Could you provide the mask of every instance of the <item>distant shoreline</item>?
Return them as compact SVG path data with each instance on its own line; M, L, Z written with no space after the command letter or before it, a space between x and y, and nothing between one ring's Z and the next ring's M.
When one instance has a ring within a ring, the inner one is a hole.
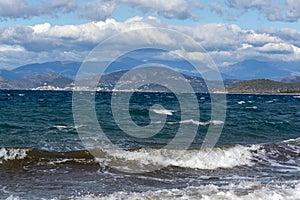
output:
M284 95L288 96L289 94L289 96L300 95L300 93L248 93L250 92L244 93L232 92L228 92L224 94L226 94L242 95L244 94L247 95Z
M216 94L235 95L277 95L294 96L300 96L300 93L260 93L242 92L217 92L215 93L210 93L212 94ZM66 90L62 89L54 90L48 90L44 89L40 90L36 89L0 89L0 91L39 91L37 92L47 91L66 92L73 92L74 90ZM107 93L114 92L118 92L122 93L122 92L126 93L127 92L132 92L149 93L167 93L163 91L99 91L89 90L85 90L79 91L81 90L76 90L78 92L109 92ZM211 94L205 92L201 93L197 92L197 94Z

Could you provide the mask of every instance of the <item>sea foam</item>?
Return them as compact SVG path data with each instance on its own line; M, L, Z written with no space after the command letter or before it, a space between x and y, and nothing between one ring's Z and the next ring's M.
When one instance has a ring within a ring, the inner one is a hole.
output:
M118 162L129 163L135 163L134 166L145 167L146 170L148 166L159 166L163 167L172 166L185 168L200 169L232 168L237 166L246 165L252 165L252 155L251 150L253 150L253 147L247 147L239 145L236 145L231 147L220 147L208 148L200 150L189 150L167 149L148 149L144 148L132 151L106 150L110 157L109 161L113 161L114 165L118 165Z
M1 165L4 161L13 160L19 159L17 160L24 159L27 155L27 151L28 153L29 149L25 149L11 148L1 148L0 151L0 163Z
M256 199L273 200L275 199L280 200L290 200L299 199L300 193L300 182L293 185L278 184L274 184L264 185L259 182L241 182L237 184L230 184L223 186L219 186L211 184L207 185L199 186L192 186L180 189L166 189L153 191L139 192L117 192L107 195L94 195L92 194L81 197L73 197L70 199L83 200L89 200L126 199L131 200L156 199L167 199L172 200L179 199L184 200L188 199L193 200L215 200L219 199L228 200L258 200Z
M220 120L211 120L206 122L196 121L192 119L188 119L190 120L183 120L179 122L182 124L190 123L192 124L204 126L212 124L213 125L220 125L224 124L224 122Z
M157 114L169 115L173 115L173 112L175 111L164 109L152 109L151 111L155 112Z
M236 102L241 105L241 104L245 104L245 101L238 101L240 102Z

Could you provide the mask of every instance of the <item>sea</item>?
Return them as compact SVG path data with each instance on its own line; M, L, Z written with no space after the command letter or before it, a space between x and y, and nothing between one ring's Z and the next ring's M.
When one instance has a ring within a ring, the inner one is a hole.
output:
M86 127L74 122L72 103L72 91L33 91L1 90L0 97L0 199L12 200L17 199L84 199L88 200L99 199L245 199L300 199L300 96L294 95L230 94L226 95L226 118L222 120L214 120L211 116L211 96L207 94L197 94L200 115L199 119L181 119L180 103L177 96L171 93L140 92L134 93L128 105L131 120L138 126L131 128L133 133L150 124L162 127L158 134L148 137L134 137L121 129L115 119L111 109L112 92L84 92L95 97L95 109L99 125L107 137L118 149L102 149L96 146L89 146L82 142L82 134L78 133ZM192 129L196 128L196 135L187 149L173 148L168 149L162 148L173 139L182 124ZM201 148L206 133L210 127L220 127L222 131L217 143L213 147ZM152 121L150 115L164 116L165 121ZM123 170L125 167L139 169L154 169L146 171L137 171ZM97 157L92 153L93 149L98 151ZM162 106L153 109L154 103Z

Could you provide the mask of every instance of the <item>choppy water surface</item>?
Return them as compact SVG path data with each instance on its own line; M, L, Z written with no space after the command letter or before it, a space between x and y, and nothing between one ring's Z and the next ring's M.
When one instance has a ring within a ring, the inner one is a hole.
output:
M184 199L255 199L259 198L266 199L300 199L300 100L299 96L269 95L227 95L227 115L225 121L214 120L210 118L210 97L205 94L198 94L200 113L200 120L188 119L182 120L180 106L175 95L160 93L137 93L132 96L129 108L132 120L139 126L145 126L151 122L164 128L155 136L143 139L130 136L120 130L110 110L111 93L97 93L95 98L98 121L106 135L120 149L98 150L99 158L95 158L86 148L96 148L83 146L77 131L86 127L74 123L72 113L72 92L36 91L0 91L0 139L0 195L1 199L103 199L149 199L153 198ZM164 150L160 148L170 142L182 124L192 128L198 126L198 132L189 150L172 149ZM223 125L224 128L216 147L199 150L208 127ZM116 169L127 166L136 169L152 166L160 166L160 169L151 172L135 173L128 173ZM167 122L150 120L149 115L163 115ZM153 104L161 104L164 108L152 109ZM121 109L128 102L120 102ZM132 128L132 132L138 131Z

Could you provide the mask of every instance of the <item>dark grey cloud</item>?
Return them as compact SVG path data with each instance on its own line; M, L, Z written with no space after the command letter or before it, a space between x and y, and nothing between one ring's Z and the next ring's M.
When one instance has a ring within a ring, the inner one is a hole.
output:
M292 20L298 20L300 17L300 4L299 0L286 0L286 5L287 9L286 10L286 14L287 18L291 19Z
M116 2L114 1L96 0L91 2L86 2L85 4L81 6L78 12L79 12L79 16L85 18L95 21L105 20L106 19L111 16L114 11L116 10L117 6Z
M75 11L76 10L78 5L77 4L76 0L63 0L41 1L37 1L37 3L29 3L28 1L24 0L1 0L0 3L0 19L3 20L12 19L23 18L25 19L43 15L57 16L62 13L66 13Z
M22 18L29 18L46 15L57 17L61 15L61 14L75 12L79 17L96 21L104 20L110 17L117 8L122 4L127 5L135 9L148 14L155 14L172 19L181 19L196 18L193 13L203 8L198 0L171 0L173 1L165 0L97 0L82 2L75 0L60 0L38 1L35 3L24 0L0 0L0 19L2 20Z
M229 8L233 9L239 13L238 15L240 15L249 10L256 10L270 21L296 22L299 20L300 16L300 1L298 0L271 0L273 1L267 0L225 0L226 4Z
M24 0L4 0L0 1L0 15L1 19L14 18L27 18L39 15L39 12L34 5L30 5L29 3Z
M171 0L173 1L167 0L115 0L119 3L124 3L130 5L134 8L139 10L145 13L155 13L162 16L166 18L177 19L182 19L180 20L191 18L196 18L194 14L193 13L198 11L203 8L203 7L199 1L195 0Z
M227 0L227 2L228 6L234 8L242 10L250 9L252 8L261 9L266 6L271 2L267 0Z
M272 28L266 28L261 30L258 32L263 32L267 33L272 36L279 38L284 41L296 45L294 46L300 47L300 32L296 31L298 30L287 28L278 29Z
M213 2L209 2L211 3L208 3L208 6L212 12L214 12L221 16L222 16L227 12L225 7L218 3Z

